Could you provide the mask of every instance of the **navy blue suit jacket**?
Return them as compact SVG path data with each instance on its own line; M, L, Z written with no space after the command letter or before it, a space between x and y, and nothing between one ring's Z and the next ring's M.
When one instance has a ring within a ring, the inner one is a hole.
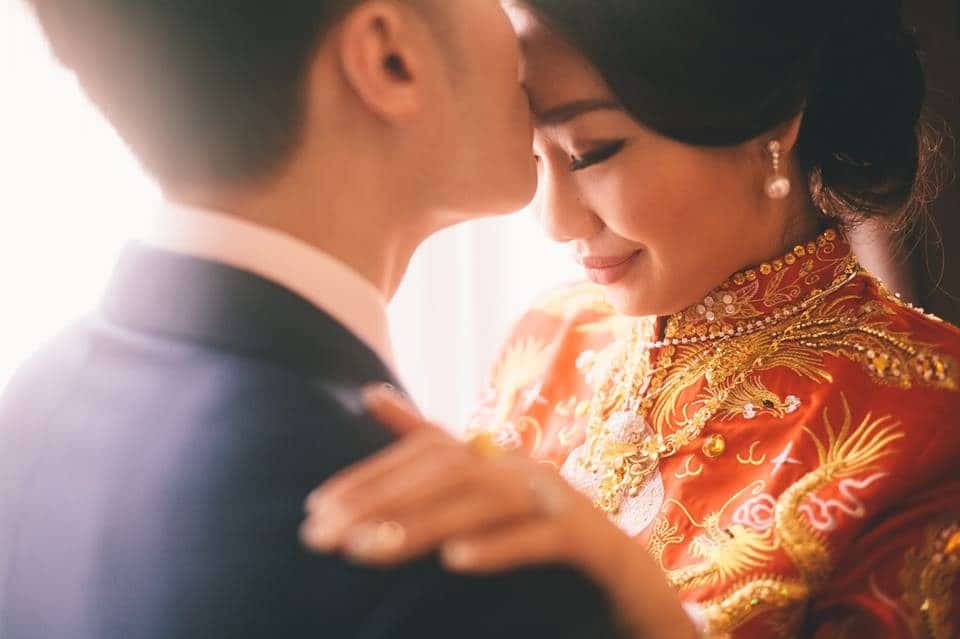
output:
M0 399L0 638L5 639L343 638L456 637L613 637L605 600L595 587L571 571L553 567L482 579L447 574L433 558L386 573L305 552L297 538L305 495L335 472L388 444L391 436L361 411L356 391L367 382L394 381L378 357L331 317L291 292L248 273L210 262L134 245L122 256L100 310L62 334L21 368Z

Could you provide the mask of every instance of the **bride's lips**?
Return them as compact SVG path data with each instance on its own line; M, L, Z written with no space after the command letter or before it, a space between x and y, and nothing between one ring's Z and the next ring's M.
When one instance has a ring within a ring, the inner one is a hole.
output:
M630 269L641 251L637 251L631 254L624 256L608 257L578 256L578 261L584 266L588 278L595 283L603 285L610 285L622 279Z

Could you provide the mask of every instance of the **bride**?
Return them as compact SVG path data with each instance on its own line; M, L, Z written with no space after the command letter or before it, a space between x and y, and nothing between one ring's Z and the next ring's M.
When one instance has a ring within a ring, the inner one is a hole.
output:
M960 451L957 329L904 303L856 262L844 232L866 218L882 218L902 230L919 203L931 143L920 119L926 87L914 42L901 25L899 2L672 2L527 0L507 6L525 53L523 74L535 116L540 185L535 205L548 235L571 246L591 282L552 293L521 319L502 354L469 443L461 443L425 422L390 392L371 391L369 406L404 436L393 447L339 475L310 496L302 537L314 551L344 552L359 562L389 566L436 550L451 570L485 574L534 563L566 562L582 569L604 587L630 633L639 637L955 637L960 630Z

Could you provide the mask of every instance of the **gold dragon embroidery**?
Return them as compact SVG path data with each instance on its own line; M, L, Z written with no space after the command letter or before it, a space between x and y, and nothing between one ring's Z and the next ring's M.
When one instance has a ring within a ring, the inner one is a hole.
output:
M801 573L805 582L814 590L819 589L828 576L832 568L830 553L825 540L802 513L800 507L806 498L835 481L874 470L879 460L896 452L889 445L905 436L890 416L875 418L869 412L851 433L853 421L850 405L842 393L843 421L839 432L835 432L826 407L821 414L828 439L824 443L808 427L803 430L810 436L818 453L819 467L801 478L778 498L775 513L775 526L783 548Z
M679 501L667 500L680 507L691 524L706 531L689 544L687 553L703 561L665 572L671 584L680 590L729 582L736 584L725 595L703 604L701 608L712 632L728 632L762 612L790 613L783 609L798 604L822 587L831 572L833 565L829 547L822 534L812 526L801 508L805 500L833 482L871 471L882 458L895 453L890 444L905 436L890 416L875 418L869 413L855 425L847 398L842 395L843 420L837 431L826 408L822 414L825 440L804 427L817 451L820 464L775 499L772 527L763 529L735 523L725 527L721 523L724 511L749 489L755 496L759 494L764 482L757 482L740 491L719 511L698 522ZM771 564L774 551L782 550L790 559L801 575L791 580L771 573L749 578L745 574ZM665 523L655 527L650 550L662 563L663 549L671 543L681 543L676 529Z
M765 385L760 374L780 368L816 384L833 382L826 357L842 358L858 364L878 384L906 390L917 386L956 391L958 387L956 361L894 327L896 312L887 301L863 301L861 288L869 276L861 272L848 284L796 315L771 316L768 328L704 344L678 344L656 366L662 378L650 387L657 390L646 399L650 425L659 433L677 432L707 408L719 421L764 414L781 419L798 408L799 398L779 395ZM834 567L827 538L812 525L801 507L807 499L833 483L874 471L879 460L895 452L890 445L905 435L891 416L875 417L868 413L855 425L848 399L841 394L843 416L837 430L825 408L822 413L824 439L808 428L803 429L817 451L819 465L770 502L775 505L770 522L761 527L734 523L722 526L725 510L747 490L759 491L757 482L737 493L724 507L698 521L678 500L666 500L680 507L692 526L703 531L688 542L687 553L697 562L670 570L664 566L663 555L667 547L687 541L677 525L662 517L653 524L648 549L674 586L682 590L707 585L731 584L726 593L701 605L711 635L731 631L763 612L768 619L796 620L804 602L822 587ZM547 312L564 313L571 298L602 315L576 330L581 333L608 333L617 336L580 370L587 378L598 378L623 351L623 337L637 321L621 317L602 317L609 309L590 286L543 305ZM795 291L783 291L785 283L775 278L762 296L763 306L778 304L777 294L794 300ZM796 578L770 573L776 552L783 552L800 573ZM739 297L731 302L730 321L761 313ZM500 400L513 406L518 386L500 386ZM839 259L827 270L838 277L852 268ZM698 475L704 468L692 471L689 456L682 477ZM497 410L505 419L510 411ZM755 460L752 447L747 461ZM568 414L573 404L561 407Z
M764 481L756 481L732 496L720 510L707 515L702 522L698 522L681 502L670 498L665 503L671 503L679 508L694 527L705 531L691 541L687 549L689 554L703 561L679 569L666 571L667 579L674 588L687 589L707 584L714 584L734 579L748 571L760 568L769 561L770 555L777 547L777 540L772 529L761 531L742 524L733 524L722 528L720 523L726 509L749 490L755 496L763 490Z

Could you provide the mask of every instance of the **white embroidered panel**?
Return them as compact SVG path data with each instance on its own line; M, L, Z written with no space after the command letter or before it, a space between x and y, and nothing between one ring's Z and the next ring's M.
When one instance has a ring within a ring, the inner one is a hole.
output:
M657 471L649 477L635 497L623 494L619 512L610 516L611 520L630 536L637 536L649 527L661 510L665 499L665 489L661 473ZM589 471L584 467L582 457L586 452L586 445L582 445L572 451L561 469L561 473L572 486L593 500L597 499L601 477L599 473Z

